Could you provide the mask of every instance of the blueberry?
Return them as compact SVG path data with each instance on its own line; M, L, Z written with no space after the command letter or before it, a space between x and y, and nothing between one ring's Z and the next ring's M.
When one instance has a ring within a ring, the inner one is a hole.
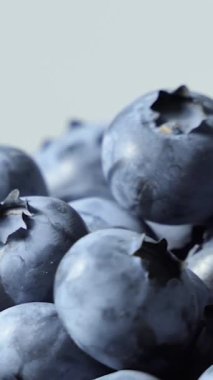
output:
M196 379L213 363L213 305L208 305L205 309L203 324L202 328L194 345L193 350L191 356L191 363L190 367L191 371L189 378Z
M213 239L211 239L199 247L199 246L192 248L186 260L187 265L189 269L195 273L207 286L211 291L212 295L212 301L213 299Z
M11 305L34 301L52 301L52 287L56 270L61 259L66 252L76 241L87 233L87 229L83 221L76 211L64 202L60 200L48 197L37 197L35 196L19 199L19 192L16 190L9 195L5 201L0 204L0 311Z
M90 231L95 231L100 229L116 227L132 230L139 232L143 232L143 227L139 220L123 209L113 200L106 199L98 197L92 197L88 198L85 198L71 202L70 204L81 216L85 222L88 227Z
M90 380L103 375L110 373L110 370L90 357L78 348L64 329L57 315L55 308L53 304L35 302L33 303L19 305L12 307L0 313L0 380L12 380L16 379L29 380L45 380L49 379L54 380Z
M62 199L66 201L70 201L84 197L95 196L103 196L108 198L112 197L107 185L102 171L101 158L101 145L103 134L106 128L105 125L98 125L81 122L77 120L71 123L71 128L63 135L47 146L46 149L42 149L35 155L35 159L41 170L47 183L51 195Z
M0 194L0 201L4 199L8 194L11 191L15 188L19 188L20 192L22 196L29 195L47 195L47 188L45 182L41 173L37 165L32 158L21 150L13 147L0 145L0 171L1 175Z
M201 376L198 380L212 380L213 378L213 365L209 367Z
M107 375L97 379L95 380L159 380L155 377L154 377L151 375L136 371L127 370L123 370L112 374Z
M107 130L104 137L102 154L103 168L106 177L115 198L121 205L147 220L164 224L201 224L213 215L212 191L213 187L213 152L212 148L213 140L213 100L197 93L191 92L184 85L174 91L160 90L144 95L122 111L114 120Z
M75 342L86 352L99 361L116 370L125 369L134 369L143 371L159 376L181 369L181 363L194 339L202 316L203 309L209 299L209 294L208 290L198 277L190 271L183 268L180 263L167 249L166 241L155 242L151 239L132 231L117 229L107 229L94 232L82 238L69 250L60 263L56 275L54 295L56 307L60 317Z

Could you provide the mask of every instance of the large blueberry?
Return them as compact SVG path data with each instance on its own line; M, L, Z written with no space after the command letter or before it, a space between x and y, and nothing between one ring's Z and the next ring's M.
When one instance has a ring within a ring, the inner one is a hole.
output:
M96 379L97 380L159 380L155 377L154 377L151 375L144 373L136 371L127 370L123 370L112 374L106 375L100 378Z
M143 228L139 220L134 216L129 213L124 209L123 209L113 200L106 199L98 197L89 197L70 202L70 206L72 206L81 216L85 222L88 227L90 231L94 231L106 228L118 227L126 229L133 230L138 232L142 232Z
M212 193L213 189L213 152L212 148L213 140L213 100L204 96L190 91L184 85L174 91L162 90L150 93L140 98L122 111L114 120L107 130L103 142L102 160L104 173L110 185L113 195L122 206L131 210L145 219L159 223L172 224L200 224L213 215Z
M8 194L11 191L15 188L19 188L20 192L22 196L29 195L47 195L47 188L43 177L37 165L30 156L21 150L13 147L0 145L0 171L1 175L0 190L0 201L2 201Z
M14 190L0 206L0 310L12 305L26 302L37 301L48 301L52 299L52 287L55 274L58 265L61 259L67 251L76 241L87 233L87 229L81 217L67 204L60 200L48 197L29 197L20 199L18 190Z
M196 334L202 315L203 309L209 298L208 290L201 280L189 270L185 270L177 259L167 251L166 241L156 242L135 232L121 229L108 229L94 232L80 239L68 252L61 261L56 274L54 297L58 313L71 336L82 349L101 362L115 369L132 369L141 370L158 376L181 369L181 364Z
M55 308L53 304L35 302L33 303L19 305L12 307L0 313L0 380L66 380L91 380L98 376L106 375L110 370L90 357L78 348L69 336L63 327L57 315Z
M47 183L51 195L62 199L68 201L91 196L97 196L112 197L107 185L102 171L101 160L101 146L103 134L105 130L105 125L98 125L77 121L73 121L69 130L59 138L48 143L35 155L35 159L43 174Z

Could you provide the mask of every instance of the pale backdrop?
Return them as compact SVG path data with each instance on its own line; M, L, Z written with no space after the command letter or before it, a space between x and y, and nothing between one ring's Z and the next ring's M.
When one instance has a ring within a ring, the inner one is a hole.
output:
M56 0L0 0L0 117L1 137L0 142L18 146L32 152L36 150L43 137L54 136L61 133L69 117L80 117L90 120L111 120L120 109L140 94L159 87L170 87L185 83L197 90L213 96L213 42L213 0Z

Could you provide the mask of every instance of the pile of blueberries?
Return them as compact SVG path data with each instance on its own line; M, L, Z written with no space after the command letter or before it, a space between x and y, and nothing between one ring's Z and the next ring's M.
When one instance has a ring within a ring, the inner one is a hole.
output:
M64 135L54 140L47 140L32 158L19 149L0 145L0 380L198 380L213 380L213 99L191 91L185 85L174 90L158 90L142 96L127 107L108 125L95 125L76 120L71 121Z

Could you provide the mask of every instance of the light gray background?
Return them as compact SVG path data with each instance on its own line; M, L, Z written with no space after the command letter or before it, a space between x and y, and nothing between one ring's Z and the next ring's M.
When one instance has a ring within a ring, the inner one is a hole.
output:
M161 87L172 87L185 83L195 90L213 95L212 73L213 69L213 0L0 0L0 117L1 137L0 142L18 146L32 152L36 150L42 138L61 134L69 117L80 117L91 120L111 120L120 109L142 93Z

